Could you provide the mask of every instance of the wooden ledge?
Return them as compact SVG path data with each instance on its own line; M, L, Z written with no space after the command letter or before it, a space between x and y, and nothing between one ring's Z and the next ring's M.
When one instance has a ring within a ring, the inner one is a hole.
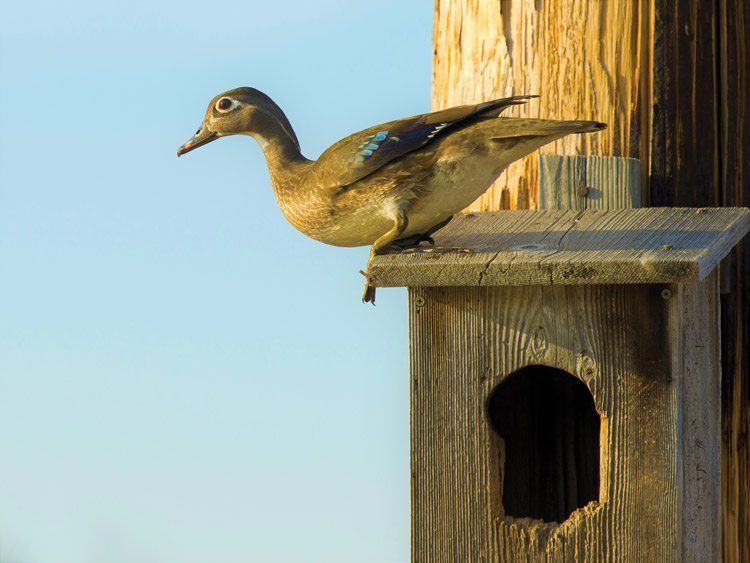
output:
M512 211L460 214L435 236L435 248L423 243L418 249L394 250L375 257L367 266L371 282L380 287L485 286L671 283L702 280L709 274L750 229L750 211L746 208L642 208L636 209L574 211L570 210Z

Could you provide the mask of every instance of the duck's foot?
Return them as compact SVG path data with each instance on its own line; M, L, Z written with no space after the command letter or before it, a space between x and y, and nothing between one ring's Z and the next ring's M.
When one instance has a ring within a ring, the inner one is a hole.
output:
M435 244L433 237L427 234L418 234L405 238L394 241L390 245L398 249L402 249L419 246L420 242L427 242L431 245Z
M436 254L456 253L471 254L476 252L475 249L464 247L454 247L434 246L425 248L415 247L405 248L400 250L400 254L408 254L412 253L429 254L438 255Z
M370 303L374 306L375 305L376 291L376 286L370 285L369 278L366 272L360 270L360 272L366 279L364 290L362 297L362 303Z
M444 227L452 220L453 216L451 216L435 225L425 232L416 234L411 236L393 241L391 244L396 247L401 248L405 248L417 246L422 242L428 242L431 246L436 243L431 235Z

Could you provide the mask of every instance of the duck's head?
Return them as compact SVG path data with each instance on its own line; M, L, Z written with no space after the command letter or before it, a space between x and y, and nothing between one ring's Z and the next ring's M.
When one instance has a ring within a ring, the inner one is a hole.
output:
M253 136L263 146L279 135L287 135L299 149L299 143L289 121L277 104L269 97L258 90L247 87L240 87L215 96L208 105L202 124L193 136L177 150L177 157L223 136L242 134Z

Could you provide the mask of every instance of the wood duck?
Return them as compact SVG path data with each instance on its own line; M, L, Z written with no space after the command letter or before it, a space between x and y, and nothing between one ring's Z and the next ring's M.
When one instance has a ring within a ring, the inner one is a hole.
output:
M563 121L498 117L502 110L537 96L516 96L414 116L374 126L344 138L330 147L314 162L301 154L299 141L287 117L270 97L253 88L241 87L220 94L210 101L200 128L177 152L179 156L223 136L242 134L255 138L264 151L277 201L287 220L302 233L327 244L349 247L371 245L370 258L391 243L404 246L432 240L431 235L483 193L509 164L548 143L572 133L594 132L605 128L605 124L592 121ZM367 280L362 301L375 303L375 287Z

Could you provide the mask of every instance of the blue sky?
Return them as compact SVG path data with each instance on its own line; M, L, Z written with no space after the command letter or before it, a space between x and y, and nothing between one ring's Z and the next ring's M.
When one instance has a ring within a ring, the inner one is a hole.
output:
M275 204L261 150L248 138L221 139L178 160L174 151L197 129L209 98L226 89L246 84L264 90L285 109L310 159L340 138L365 126L429 110L432 2L318 0L314 2L98 2L4 2L0 3L0 392L0 555L1 563L400 562L408 560L408 370L405 290L380 290L376 308L360 302L367 248L335 249L306 238L288 225Z

